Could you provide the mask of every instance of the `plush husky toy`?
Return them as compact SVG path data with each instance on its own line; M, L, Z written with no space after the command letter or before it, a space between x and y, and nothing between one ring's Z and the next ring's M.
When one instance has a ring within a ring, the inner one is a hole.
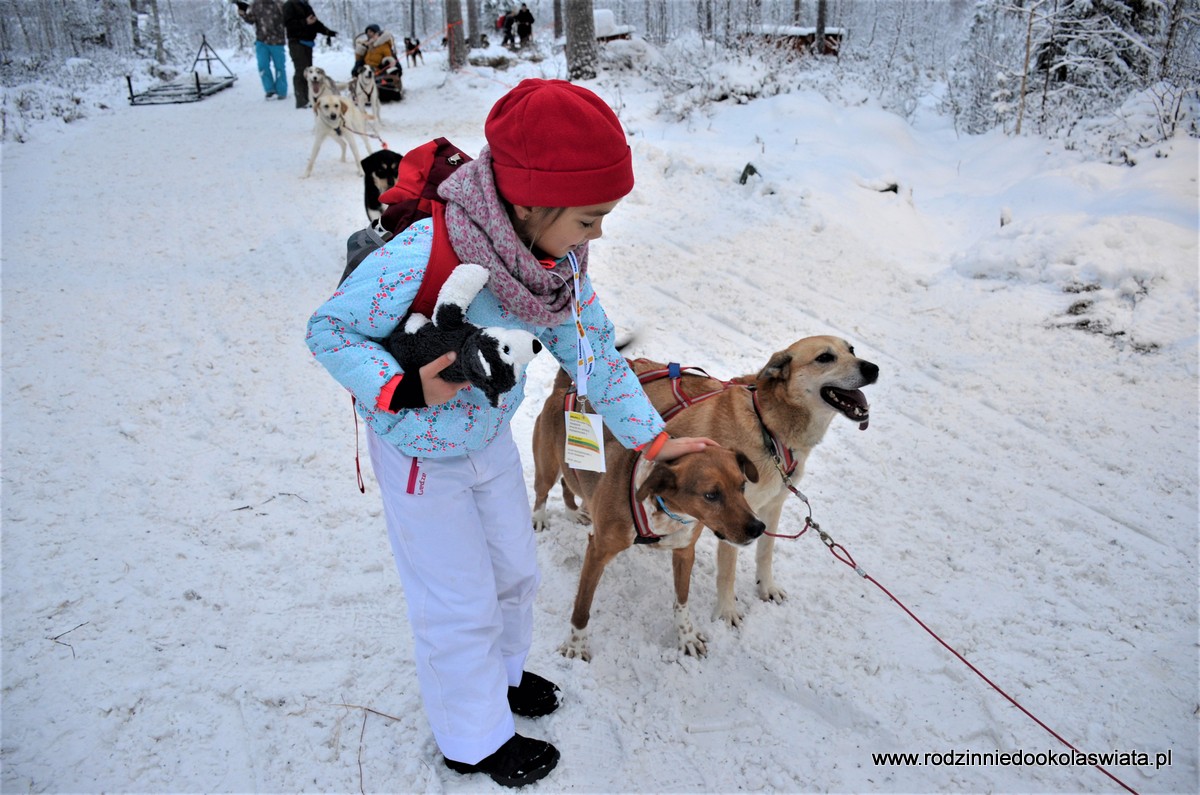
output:
M464 263L453 270L439 291L432 319L418 313L413 314L385 340L384 345L397 360L405 372L415 373L422 366L451 350L458 352L457 360L441 373L442 379L452 382L468 382L483 392L493 407L498 405L500 396L514 388L519 370L541 350L542 344L527 331L497 327L480 328L465 319L467 308L488 280L488 271L480 265Z

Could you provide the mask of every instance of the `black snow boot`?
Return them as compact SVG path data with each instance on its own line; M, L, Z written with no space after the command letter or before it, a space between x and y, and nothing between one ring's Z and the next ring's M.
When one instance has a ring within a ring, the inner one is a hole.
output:
M452 770L461 774L486 773L497 783L507 787L518 788L542 779L557 765L560 755L554 746L544 741L524 737L517 733L496 751L476 764L461 763L444 757L445 764Z
M519 686L508 688L508 699L512 712L516 715L532 718L541 717L554 711L559 705L558 696L559 688L551 682L538 675L525 671Z

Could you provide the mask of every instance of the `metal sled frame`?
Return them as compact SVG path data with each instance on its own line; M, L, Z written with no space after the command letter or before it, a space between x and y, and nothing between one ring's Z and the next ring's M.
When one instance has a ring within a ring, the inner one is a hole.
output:
M153 86L139 93L134 92L131 76L127 76L130 105L173 104L195 102L232 85L238 79L202 36L202 42L192 66L191 74L181 76L172 81ZM213 74L212 61L218 62L225 71L225 75ZM197 64L202 61L206 63L206 74L201 75L197 68Z

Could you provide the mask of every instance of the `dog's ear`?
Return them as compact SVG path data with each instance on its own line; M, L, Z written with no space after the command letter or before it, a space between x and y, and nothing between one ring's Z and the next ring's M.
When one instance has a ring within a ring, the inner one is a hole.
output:
M349 99L345 97L339 97L341 108L342 114L348 114L350 111L351 103Z
M759 378L767 380L786 380L789 376L793 358L789 352L785 351L781 351L773 355L767 364L759 373Z
M676 487L676 478L674 469L665 464L656 464L650 474L637 490L636 497L639 502L655 494L663 493Z
M759 479L759 474L756 466L742 451L734 451L740 468L747 480L752 483L757 483Z

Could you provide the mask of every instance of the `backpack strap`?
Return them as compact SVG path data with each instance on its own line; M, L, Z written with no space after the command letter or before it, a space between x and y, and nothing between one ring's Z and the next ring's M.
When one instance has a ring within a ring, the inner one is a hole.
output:
M461 262L456 253L450 240L445 219L445 203L438 201L432 203L433 237L431 253L421 283L405 318L414 313L420 313L430 318L436 305L438 294L451 273ZM358 414L353 408L356 400L351 396L355 427L355 438L356 442L355 461L358 488L361 493L365 493L365 486L361 472L360 454L358 447Z
M435 307L438 294L451 273L461 262L453 248L448 232L445 216L445 204L441 202L434 202L432 207L433 237L431 253L421 284L409 310L409 314L419 313L431 318Z

